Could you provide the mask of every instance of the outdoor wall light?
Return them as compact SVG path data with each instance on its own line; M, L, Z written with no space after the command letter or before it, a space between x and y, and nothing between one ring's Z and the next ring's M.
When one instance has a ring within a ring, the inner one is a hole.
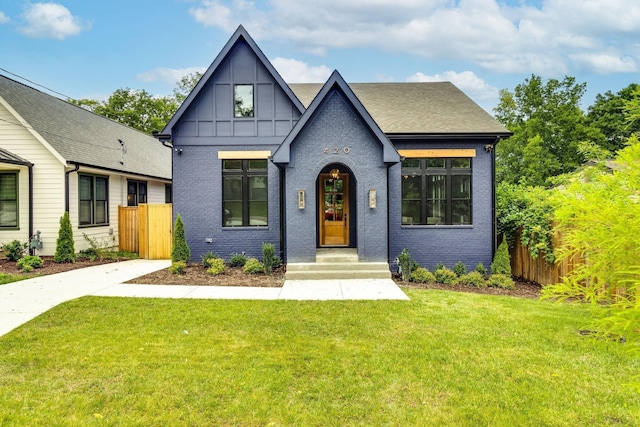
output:
M303 190L298 190L298 208L300 209L304 209L305 207L305 191Z
M377 204L377 193L376 189L370 189L369 192L369 207L372 209L376 208Z
M330 175L334 180L339 178L340 176L340 171L337 169L333 169L330 171Z
M180 155L181 155L183 150L180 148L176 148L174 149L177 154Z

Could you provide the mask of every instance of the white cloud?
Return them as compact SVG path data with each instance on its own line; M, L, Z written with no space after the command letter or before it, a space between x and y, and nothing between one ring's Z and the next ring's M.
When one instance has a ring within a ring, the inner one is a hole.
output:
M197 22L231 32L241 22L256 39L276 39L289 41L300 51L322 55L332 49L357 48L372 48L442 60L463 60L472 62L492 71L542 74L555 77L577 69L595 72L623 72L634 69L640 58L636 43L640 36L640 2L634 0L558 0L506 2L495 0L398 0L391 2L384 0L273 0L263 3L244 0L200 0L199 5L190 10ZM604 64L603 51L611 61L608 67Z
M137 80L144 82L162 82L175 85L184 77L190 74L198 73L204 73L207 69L204 67L192 67L176 69L160 67L141 73L136 76Z
M5 15L1 10L0 12L0 24L4 24L9 22L10 21L9 17Z
M84 24L80 18L73 16L69 10L62 5L55 3L35 3L29 5L23 15L26 24L21 30L22 33L30 37L39 38L53 38L62 40L68 37L78 35L83 29L91 27L88 24Z
M446 71L440 74L428 75L419 72L407 78L407 82L438 82L447 81L452 83L470 97L476 100L493 100L498 98L499 94L499 90L486 82L471 71L464 71L459 73L454 71Z
M271 61L274 66L282 77L287 83L323 83L330 77L332 70L323 65L314 67L298 60L277 57Z

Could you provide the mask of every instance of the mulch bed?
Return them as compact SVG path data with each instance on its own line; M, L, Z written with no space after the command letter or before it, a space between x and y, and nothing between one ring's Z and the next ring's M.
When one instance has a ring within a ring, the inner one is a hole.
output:
M244 273L241 268L235 268L227 267L224 274L215 276L208 274L203 266L197 263L192 263L187 266L184 274L172 274L166 269L160 270L132 280L126 283L145 284L216 286L278 287L284 284L284 268L277 269L270 275ZM394 275L393 279L400 286L406 288L433 289L494 295L500 295L536 299L540 296L541 287L538 283L515 279L516 286L514 290L494 288L479 288L462 285L425 284L409 282L404 282L398 277ZM5 258L0 258L0 273L33 277L58 273L86 267L126 260L126 259L101 259L92 260L85 258L79 258L73 263L54 263L52 257L41 257L44 262L43 267L28 273L24 273L17 268L16 263Z

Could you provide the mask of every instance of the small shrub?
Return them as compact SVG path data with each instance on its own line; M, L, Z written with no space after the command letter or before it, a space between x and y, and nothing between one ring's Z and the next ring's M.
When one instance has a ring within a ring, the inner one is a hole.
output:
M184 274L185 272L186 266L186 262L184 261L175 261L177 262L173 262L169 268L169 272L173 274Z
M75 262L76 258L72 228L68 212L65 212L60 220L60 227L56 245L56 249L54 257L54 262L59 263L70 263Z
M219 258L216 254L212 252L209 252L201 256L201 263L204 268L209 268L210 266L210 261L214 259L219 259Z
M483 277L486 277L487 275L487 270L485 266L481 263L478 263L475 268L475 271L483 275Z
M184 228L184 224L181 218L181 214L178 214L174 226L173 245L172 249L171 258L173 262L181 261L188 262L190 258L190 249L186 241Z
M436 279L433 273L431 273L427 268L417 267L411 274L410 278L411 282L422 283L435 283Z
M491 274L501 274L510 276L511 274L510 257L508 248L508 244L506 238L503 239L497 250L493 261L491 265Z
M7 259L11 261L17 261L24 256L26 252L28 244L26 243L22 243L18 240L14 240L2 246L2 250Z
M275 249L273 243L264 243L263 241L262 246L263 262L264 272L267 276L271 274L274 266L275 256Z
M457 275L451 270L445 267L443 267L434 271L434 275L437 282L444 284L452 285L456 284L457 280Z
M263 265L258 259L254 258L249 258L243 267L243 271L244 273L253 274L264 272L264 267Z
M403 248L398 258L399 272L402 278L402 281L406 282L410 281L412 261L411 263L411 257L407 248Z
M38 256L27 255L29 256L25 256L17 261L17 267L21 269L24 272L29 272L36 268L41 268L43 264L43 260Z
M240 254L236 253L232 253L228 265L231 267L243 267L247 261L247 257L244 253Z
M458 283L464 285L478 287L486 287L485 277L481 272L474 271L467 274L463 275L458 278Z
M434 271L440 270L445 268L444 264L442 263L437 263L434 268Z
M488 280L488 286L493 287L505 289L514 289L515 285L513 280L510 275L498 274L492 274Z
M225 269L225 267L224 260L220 258L213 258L209 259L208 264L209 268L207 269L207 273L211 275L216 275L224 273Z
M453 269L453 273L454 271L458 277L459 277L463 276L467 274L467 269L464 263L461 262L463 261L459 261L454 265Z

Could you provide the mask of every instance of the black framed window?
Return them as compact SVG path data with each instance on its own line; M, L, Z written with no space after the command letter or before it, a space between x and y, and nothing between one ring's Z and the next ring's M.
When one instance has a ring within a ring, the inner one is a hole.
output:
M141 203L147 203L147 183L142 181L127 180L127 206L137 206Z
M236 84L234 87L234 117L239 118L246 118L254 117L254 88L252 84Z
M409 158L402 161L402 225L467 225L472 223L471 158Z
M268 226L268 184L267 159L256 159L254 160L223 160L222 168L223 190L223 227L246 226Z
M108 177L93 175L81 174L79 177L79 223L81 226L104 225L108 225Z
M4 172L0 174L0 228L18 228L18 172Z
M170 184L165 184L165 203L172 203L172 185Z

